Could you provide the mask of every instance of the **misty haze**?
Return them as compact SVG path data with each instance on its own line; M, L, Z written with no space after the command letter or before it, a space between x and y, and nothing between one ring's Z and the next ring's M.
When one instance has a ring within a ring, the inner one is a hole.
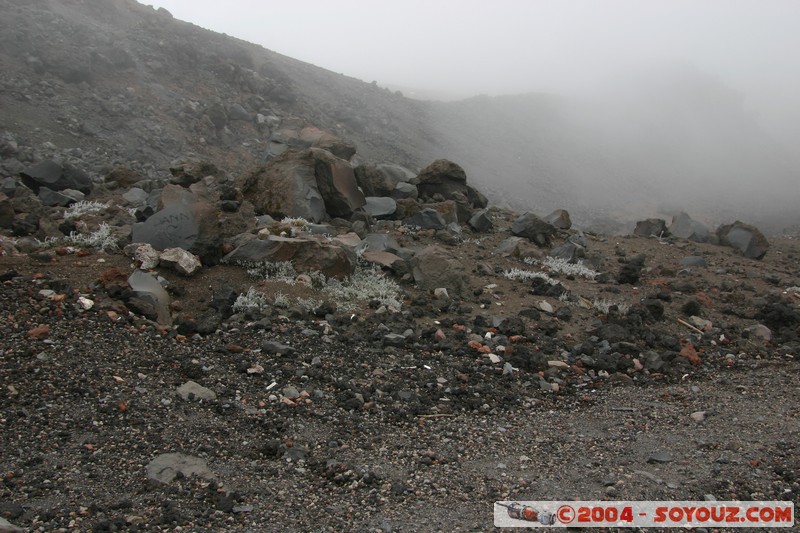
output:
M580 500L598 528L652 527L643 501L678 510L759 507L761 514L737 522L670 519L656 524L730 533L734 526L794 527L791 505L800 505L800 78L800 2L785 0L435 0L373 1L153 0L0 0L0 531L455 532L493 531L502 526L571 525L569 512Z
M448 105L421 106L428 114L425 124L436 136L423 148L421 162L443 156L459 162L496 202L541 212L557 207L574 208L577 220L585 224L606 214L626 224L641 216L667 216L684 209L711 225L739 217L760 223L773 232L799 222L796 206L800 199L800 162L796 149L800 135L800 61L794 52L800 45L792 22L800 19L800 6L792 1L754 2L499 2L487 13L482 2L405 2L401 5L313 2L300 8L245 2L232 3L160 1L175 16L258 43L277 52L401 92L412 98L450 101ZM349 29L321 42L311 36L326 34L338 24Z

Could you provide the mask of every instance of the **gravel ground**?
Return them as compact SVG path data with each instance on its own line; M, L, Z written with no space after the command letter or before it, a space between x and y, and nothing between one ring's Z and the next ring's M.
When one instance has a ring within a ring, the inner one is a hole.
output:
M1 459L0 513L15 525L37 531L491 531L494 500L700 500L710 494L720 500L799 500L800 380L796 359L768 347L732 358L704 349L702 366L675 366L672 373L588 373L577 365L505 372L484 354L466 349L466 318L451 314L410 324L423 332L417 342L397 347L383 346L381 322L401 330L407 317L369 314L359 319L286 318L277 309L260 321L230 320L210 336L185 336L118 308L94 282L96 268L56 267L25 258L5 258L0 293ZM155 459L174 452L199 459L197 474L160 482L147 467ZM529 333L517 346L558 354L559 337ZM182 399L176 390L191 380L204 388ZM423 324L436 324L448 339L438 343ZM98 304L86 311L77 300L86 293ZM267 340L291 347L290 353L277 354ZM102 268L126 262L110 257ZM480 335L491 329L467 325Z

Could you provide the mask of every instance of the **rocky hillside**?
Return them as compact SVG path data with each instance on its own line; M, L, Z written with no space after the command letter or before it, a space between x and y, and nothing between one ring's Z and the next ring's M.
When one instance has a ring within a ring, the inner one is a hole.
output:
M744 217L773 232L797 223L797 162L756 127L727 88L698 72L661 73L634 96L615 94L596 106L540 93L496 98L480 97L449 103L415 101L385 89L285 57L275 52L173 19L169 13L128 0L44 0L37 3L2 0L0 26L0 105L4 111L0 127L6 140L2 147L4 175L15 176L23 164L54 156L71 160L100 183L115 166L129 169L149 178L165 177L170 161L200 157L234 176L264 162L288 146L310 144L298 134L307 126L334 134L357 148L353 162L400 164L415 171L442 157L458 162L471 179L495 203L543 214L557 207L569 208L578 224L629 231L637 218L686 210L704 222L715 225Z
M503 195L448 158L423 158L459 145L437 133L452 126L476 142L503 135L490 120L500 115L520 137L508 146L525 149L525 120L513 115L520 99L474 99L444 107L419 102L175 21L168 15L129 1L2 1L2 126L0 194L0 531L34 531L483 531L491 528L494 500L799 500L800 324L800 246L793 236L768 237L745 220L711 227L683 212L671 218L641 218L624 237L577 229L568 210L516 211L492 203L481 191ZM542 153L565 153L576 132L565 126L561 101L533 96L526 112L550 131L535 130ZM537 183L537 191L558 196L563 185L553 168L553 181ZM484 130L465 129L469 115L486 117Z

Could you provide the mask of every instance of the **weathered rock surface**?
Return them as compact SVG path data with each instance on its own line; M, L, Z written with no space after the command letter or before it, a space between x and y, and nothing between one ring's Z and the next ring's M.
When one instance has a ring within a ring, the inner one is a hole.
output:
M716 234L719 239L720 244L734 248L740 251L743 256L752 259L762 259L766 254L769 248L769 243L764 235L755 227L736 220L733 224L723 225L717 229Z
M93 188L93 184L88 174L82 170L69 163L61 163L51 160L44 160L20 172L23 183L34 191L38 193L40 187L46 187L54 191L61 191L65 189L74 189L89 194Z
M709 238L710 234L709 230L701 223L693 219L686 212L681 212L673 217L671 225L669 227L669 233L673 236L699 242L707 242Z
M176 271L180 274L186 276L192 276L198 272L201 268L201 262L198 257L181 248L169 248L160 253L159 259L160 264Z
M572 224L570 216L567 210L563 209L558 209L543 218L544 221L550 223L556 228L562 230L567 230L571 228Z
M531 212L527 212L516 219L511 228L512 235L526 238L540 247L549 246L553 237L557 231L555 227Z
M417 177L418 182L417 187L420 195L432 197L438 194L444 198L458 201L458 194L462 195L471 207L483 209L487 206L488 200L475 189L467 184L467 178L464 169L454 162L444 159L435 161L427 167L423 169Z
M341 247L323 244L315 240L311 240L276 236L271 236L263 240L252 240L238 247L224 258L224 262L258 262L269 261L274 262L291 261L295 269L299 272L308 272L319 271L327 276L342 279L350 275L354 270L354 263L350 255Z
M654 236L659 237L665 237L669 235L665 220L657 218L649 218L649 219L638 221L632 234L639 236L646 237Z
M432 290L443 287L453 294L463 294L469 287L469 275L463 262L439 246L428 246L414 256L411 261L411 266L414 279L420 288Z
M301 217L313 222L321 222L331 217L349 217L353 211L365 205L365 197L358 188L352 166L347 162L322 149L314 148L300 151L288 150L262 167L241 177L237 181L245 199L253 203L257 214L268 214L278 217Z

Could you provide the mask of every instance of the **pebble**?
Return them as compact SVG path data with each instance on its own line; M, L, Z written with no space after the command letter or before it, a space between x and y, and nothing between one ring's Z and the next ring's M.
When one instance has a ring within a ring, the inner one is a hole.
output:
M698 411L691 413L690 417L696 422L701 422L705 419L706 415L706 411Z
M673 457L668 453L659 451L651 454L647 460L648 463L667 463L673 461Z
M216 394L211 390L193 381L188 381L176 389L176 393L184 400L189 400L212 401L216 399Z

